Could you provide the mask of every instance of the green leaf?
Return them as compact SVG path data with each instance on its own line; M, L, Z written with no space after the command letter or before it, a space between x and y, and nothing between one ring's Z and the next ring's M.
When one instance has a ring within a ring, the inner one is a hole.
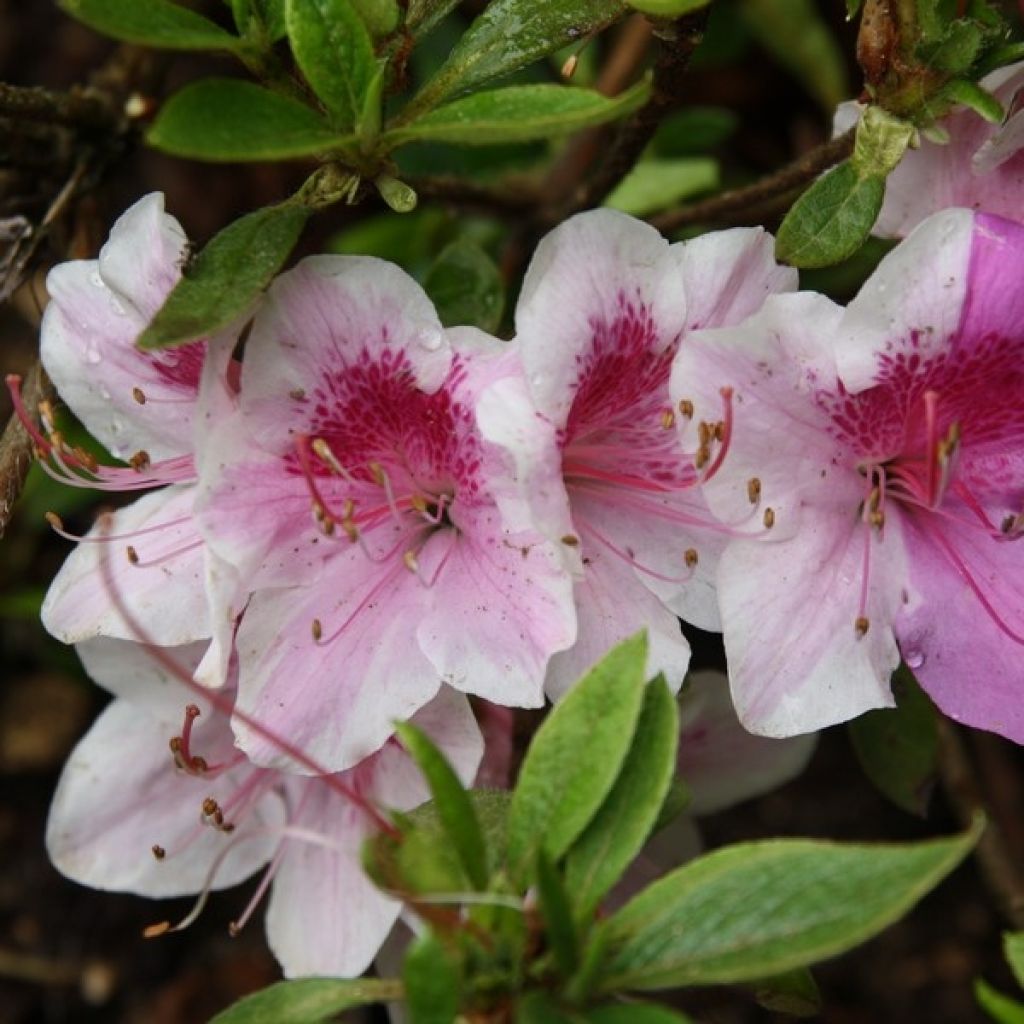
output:
M208 336L242 318L284 263L296 243L310 212L307 207L290 201L247 214L218 233L194 259L151 322L141 334L137 343L143 349L167 348Z
M265 35L269 43L277 42L285 36L286 32L284 8L286 0L229 0L234 20L239 33L246 34L252 31L251 25L254 20Z
M405 28L415 37L421 37L426 34L457 6L460 0L409 0L405 20Z
M707 6L711 0L628 0L629 6L640 12L656 17L667 18L678 18Z
M403 977L408 1014L410 1024L452 1024L459 1010L460 998L460 978L458 969L437 937L428 931L415 939L406 953L403 963Z
M788 972L758 981L754 986L754 997L760 1006L770 1011L800 1018L817 1017L821 1010L822 1004L820 992L813 976L807 968L798 968Z
M845 0L846 12L847 21L852 21L860 9L863 0Z
M981 27L971 20L961 19L944 25L941 37L932 43L918 47L918 58L928 68L951 75L965 75L969 72L981 50L983 43L983 33Z
M734 112L726 108L709 106L696 106L677 111L662 121L654 138L652 144L655 153L661 158L689 156L704 153L720 145L736 132L739 125L739 118Z
M537 850L542 846L551 859L557 861L585 829L611 790L630 746L643 700L647 641L645 633L639 633L615 647L579 682L541 724L528 748L510 805L508 823L508 861L511 877L519 879L533 866Z
M363 110L364 97L377 71L372 40L366 26L349 0L286 0L286 22L289 41L297 64L317 95L334 117L337 125L343 131L352 131Z
M1024 1004L1010 998L992 987L979 977L975 982L974 993L978 1003L997 1024L1024 1024Z
M776 241L776 257L781 261L800 268L821 267L837 263L851 256L863 243L870 233L880 211L884 197L885 179L879 176L861 177L850 161L846 161L819 178L794 204L780 226Z
M972 109L987 121L997 124L1001 122L1004 116L1004 110L998 99L975 82L959 79L947 84L941 91L942 97L954 103L959 103Z
M321 153L345 143L314 110L297 101L243 80L210 78L188 85L165 103L147 134L147 142L156 148L175 155L210 161L270 161Z
M655 834L675 820L692 801L691 791L683 780L677 776L672 779L652 830L652 834Z
M1012 970L1019 985L1024 989L1024 932L1008 933L1003 934L1003 945L1004 955Z
M308 978L297 980L280 982L246 997L212 1018L209 1024L318 1024L334 1019L338 1013L351 1008L398 999L402 997L402 985L397 980L364 978L360 979Z
M396 724L397 735L426 778L439 818L470 882L475 889L482 890L487 886L487 854L483 836L470 799L456 773L442 753L425 733L409 721Z
M829 115L840 102L847 98L849 91L844 54L821 13L821 8L811 0L743 0L741 8L744 19L762 46L810 92Z
M490 257L477 243L467 239L459 239L446 246L441 252L427 274L423 283L424 289L430 297L444 326L474 326L491 333L495 332L500 322L505 302L504 284L499 270Z
M350 0L372 37L376 39L384 37L395 31L399 24L401 12L399 5L395 0Z
M604 205L641 217L665 208L691 196L716 189L720 184L717 160L706 158L687 158L672 160L645 160L637 164L608 197Z
M679 724L677 704L660 675L648 685L631 746L612 789L585 831L570 849L566 862L566 883L580 917L591 914L640 851L655 825L675 774Z
M419 894L446 894L462 892L467 888L468 882L460 860L447 837L437 806L432 801L401 817L402 840L397 843L384 833L379 833L368 841L363 852L363 861L368 874L385 889L400 888ZM506 845L506 822L511 795L507 791L489 790L471 790L468 794L483 835L488 856L488 876L493 875L504 862Z
M893 677L893 689L898 707L868 712L849 724L849 734L859 761L865 773L874 785L896 805L911 813L924 817L936 778L937 768L938 739L935 708L905 667L901 667Z
M558 4L545 0L492 0L463 35L441 68L412 101L406 112L410 121L413 114L432 107L454 92L466 92L478 88L486 81L513 71L609 25L623 14L624 4L619 0L559 0Z
M448 142L464 145L482 145L526 141L569 133L587 126L606 122L630 113L646 100L650 91L649 83L642 81L611 99L595 91L571 86L547 84L514 86L476 93L435 109L412 122L384 134L384 141L392 148L410 141Z
M187 50L236 50L242 45L240 39L227 32L208 19L169 0L59 0L59 5L65 12L105 35L127 42L166 49Z
M630 1002L589 1009L586 1013L585 1020L591 1024L690 1024L690 1018L668 1008L654 1005Z
M517 1004L515 1014L515 1024L579 1024L580 1018L561 1007L554 997L543 991L534 991L524 995Z
M898 165L916 134L914 124L896 117L877 105L870 105L857 125L854 152L851 159L853 166L861 176L886 176Z
M604 923L612 946L599 981L604 990L655 989L753 980L806 966L854 947L897 920L965 858L983 828L980 821L967 834L905 845L840 844L809 840L773 840L741 844L721 849L679 868L650 886Z
M561 877L542 848L537 850L536 879L540 910L544 920L547 943L554 955L556 964L563 976L570 976L577 966L579 951L578 938L568 895Z

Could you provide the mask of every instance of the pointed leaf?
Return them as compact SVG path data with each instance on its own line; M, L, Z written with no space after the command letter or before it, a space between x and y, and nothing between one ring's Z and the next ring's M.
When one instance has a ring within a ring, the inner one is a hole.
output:
M415 939L406 953L403 964L403 976L409 1024L453 1024L460 1006L460 979L458 969L437 937L428 931Z
M555 956L555 961L562 975L568 977L577 967L579 949L573 912L563 880L541 847L537 852L536 879L540 911L544 920L546 941Z
M259 23L269 42L275 43L285 36L286 32L284 12L285 0L229 0L234 20L239 33L248 33L253 20Z
M566 862L566 885L572 894L577 915L590 915L640 851L657 821L674 776L679 727L677 704L660 675L648 685L631 746L615 784L593 819L569 851Z
M553 996L543 991L535 991L523 995L516 1007L515 1016L515 1024L580 1024L580 1017L561 1007Z
M405 22L405 27L414 37L421 37L427 33L458 5L461 0L408 0Z
M301 103L252 83L240 80L210 78L188 85L165 103L147 134L147 142L156 148L175 155L210 161L252 161L277 160L322 153L346 141L333 131L318 113Z
M166 348L207 336L233 323L247 313L290 254L310 213L309 209L292 201L254 211L234 222L215 236L185 270L183 276L136 343L143 349Z
M911 813L924 816L937 775L938 738L935 708L906 668L902 666L893 677L893 691L897 701L897 708L869 712L850 723L849 734L858 759L866 775L883 794L898 806Z
M409 721L395 726L398 736L426 778L438 816L470 882L475 889L483 890L487 883L487 854L483 836L470 799L457 775L442 753L424 732Z
M646 633L638 633L614 648L570 692L539 727L527 752L511 802L508 823L508 859L510 874L519 880L533 865L536 852L542 845L550 859L558 861L587 826L612 788L631 743L644 695L644 675L647 653Z
M752 980L806 966L856 946L894 922L961 862L976 842L982 828L981 822L964 835L913 844L893 845L841 844L807 840L774 840L740 844L715 851L676 870L650 886L605 923L612 945L599 982L606 991L665 988Z
M1004 955L1013 972L1015 978L1020 986L1024 989L1024 932L1008 933L1003 934L1003 945Z
M630 1002L590 1009L586 1012L585 1019L589 1024L690 1024L690 1018L666 1007Z
M645 160L637 164L608 197L603 204L638 217L643 217L702 192L714 190L719 186L718 162L708 158L684 158L671 160Z
M286 21L289 40L296 61L310 85L334 117L340 130L351 130L362 113L364 97L377 71L372 40L365 24L348 0L286 0Z
M820 992L813 976L807 968L798 968L791 971L758 981L754 986L754 996L760 1006L773 1012L801 1018L817 1017L821 1010L822 1002Z
M515 86L476 93L435 109L412 122L385 134L384 138L391 147L415 140L447 142L465 145L482 145L526 141L574 132L583 127L606 122L626 115L641 105L650 94L649 82L643 81L613 98L608 98L593 90L569 86L546 84Z
M471 91L489 80L515 70L607 26L622 15L625 5L619 0L559 0L558 4L546 0L492 0L461 38L446 61L411 104L411 110L429 109L453 93Z
M990 1018L998 1024L1024 1024L1024 1004L1003 994L979 977L975 982L974 989L975 996L978 1003Z
M491 333L497 330L505 303L504 284L500 271L488 254L476 243L468 239L460 239L451 243L442 250L428 272L423 283L424 289L433 301L443 325L447 327L462 326L474 326Z
M280 982L244 998L211 1019L210 1024L317 1024L334 1020L339 1013L350 1008L395 1000L402 997L402 985L397 980L364 978L360 979L308 978L297 980Z
M778 232L776 242L776 256L781 261L800 268L820 267L837 263L851 256L867 238L881 209L885 187L884 176L860 176L851 161L846 161L819 178L797 201L787 214Z
M201 15L167 0L60 0L59 6L69 14L101 33L126 42L167 49L186 50L236 50L242 45L240 40Z

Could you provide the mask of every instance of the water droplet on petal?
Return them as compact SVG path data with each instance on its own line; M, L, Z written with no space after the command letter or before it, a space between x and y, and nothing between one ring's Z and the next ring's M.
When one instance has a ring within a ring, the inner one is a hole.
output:
M88 363L92 365L98 365L101 361L101 355L99 351L96 347L90 347L86 349L85 358Z
M905 661L907 666L913 670L917 670L923 666L925 661L925 657L922 651L915 649L905 653Z
M436 328L430 327L426 327L418 330L415 335L416 342L424 349L428 351L436 351L441 347L443 339L443 335L441 331Z

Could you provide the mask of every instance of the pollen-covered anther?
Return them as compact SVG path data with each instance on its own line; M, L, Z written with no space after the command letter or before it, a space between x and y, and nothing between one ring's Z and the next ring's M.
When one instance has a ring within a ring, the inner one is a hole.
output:
M775 523L775 513L773 508L769 507L764 509L763 520L763 524L766 529L771 529Z
M684 560L687 567L692 569L698 564L699 558L697 550L694 548L688 548L684 553Z
M419 569L419 564L414 551L410 550L406 550L403 554L403 561L407 569L413 573L417 573Z
M64 527L61 517L56 513L52 511L47 511L44 517L49 525L55 530L59 531L63 531Z
M869 516L869 522L871 526L879 530L883 529L885 522L885 512L880 508L871 512Z
M140 560L138 553L134 546L128 545L124 550L129 562L133 565L138 565Z
M336 474L342 476L348 475L324 438L316 438L311 442L311 447L315 455L331 469Z
M150 939L160 937L172 931L172 924L168 921L163 921L158 923L147 926L142 932L143 938Z
M676 422L674 413L670 408L663 411L661 418L661 425L664 429L668 430L673 428Z
M714 435L713 426L705 421L699 421L697 428L699 447L708 447Z
M359 538L359 531L355 524L351 518L341 520L340 525L348 540L353 543L357 542Z
M204 799L202 806L202 820L207 824L220 831L227 833L234 831L235 827L233 823L226 821L223 812L218 803L213 797L208 797Z
M702 443L698 448L694 458L695 467L699 470L703 469L710 462L711 456L710 445Z
M414 511L421 515L427 514L428 508L428 504L426 499L421 495L416 494L409 499L410 506Z
M864 616L858 616L855 620L854 624L855 632L858 638L862 638L868 633L870 625L869 619Z
M141 472L150 468L151 460L149 453L144 450L139 450L130 457L129 464L134 471Z
M694 412L694 405L692 401L688 399L682 399L678 404L679 413L686 419L692 419Z
M762 485L760 479L756 477L751 477L747 483L747 496L750 504L757 505L761 497L762 489Z
M135 385L132 390L132 398L140 405L145 405L147 400L145 394L141 388Z
M560 538L562 544L571 547L575 547L579 545L579 538L573 534L566 534Z
M313 618L311 625L311 633L314 641L319 642L322 637L323 630L321 621L317 618Z
M1024 535L1024 513L1020 513L1015 515L1011 514L1006 516L1000 525L1000 530L1003 535L1009 539L1015 539Z
M725 425L724 421L718 421L713 424L713 435L715 440L719 442L723 441L725 437Z
M166 852L164 848L158 844L154 844L151 849L153 855L156 860L161 861L166 857Z

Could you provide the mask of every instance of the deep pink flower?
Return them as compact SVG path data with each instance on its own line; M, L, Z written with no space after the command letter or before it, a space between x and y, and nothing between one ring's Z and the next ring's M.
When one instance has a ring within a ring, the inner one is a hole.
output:
M729 396L720 397L716 410L705 410L707 438L684 452L673 427L677 414L668 391L670 367L687 330L737 322L757 310L769 293L796 287L796 273L773 263L771 238L762 231L744 229L710 234L684 245L669 245L654 229L626 215L606 210L578 215L543 239L528 270L515 315L523 378L507 377L486 394L479 410L484 433L516 458L524 519L532 516L559 545L574 574L579 633L575 646L552 659L547 692L557 698L618 641L646 626L650 641L649 672L663 672L673 686L680 685L689 660L689 648L679 629L677 615L704 629L719 628L713 584L715 562L726 532L708 513L698 485L718 472L728 446ZM532 407L534 427L524 431Z
M714 410L721 386L734 388L735 414L730 458L705 490L712 511L729 521L744 513L743 483L755 482L761 524L755 537L730 542L720 561L718 585L731 682L740 718L754 731L780 736L814 729L892 703L888 677L903 656L937 704L951 717L1024 741L1024 704L1020 701L1024 642L1024 423L1024 301L1019 285L1024 264L1024 226L993 217L955 209L931 217L887 257L845 311L820 296L805 294L772 298L759 315L737 328L695 334L681 353L673 374L673 398L693 402L697 418Z
M80 645L79 652L92 678L118 695L75 749L65 767L51 809L46 842L53 863L68 877L95 888L159 897L200 894L193 912L173 928L185 927L202 909L207 892L235 885L263 869L262 877L234 925L242 927L270 889L266 925L269 943L288 976L362 974L398 917L402 904L383 895L363 873L360 857L361 844L377 829L367 812L321 778L290 775L254 765L236 748L227 716L199 698L189 709L182 686L140 645L100 638ZM363 803L406 811L428 799L428 790L415 765L394 739L368 759L337 777ZM445 687L414 719L438 744L467 784L472 780L482 755L482 741L466 699ZM170 652L190 668L198 663L203 644ZM154 935L173 926L156 926Z
M160 352L141 352L134 342L180 276L187 242L178 222L164 212L163 196L155 192L139 201L117 221L97 260L58 264L46 280L51 297L41 330L41 361L65 403L91 433L128 467L104 466L51 433L36 438L46 472L67 484L103 491L152 491L103 519L75 548L54 580L43 606L43 624L60 639L71 644L96 636L136 639L110 599L109 586L115 584L151 637L168 646L189 643L210 636L205 592L217 576L192 517L196 475L193 438L198 416L210 420L229 399L210 383L208 405L200 412L196 399L208 345L203 341ZM219 375L223 379L231 352L228 344ZM100 559L107 559L106 572L101 572ZM55 518L57 531L69 537Z
M575 632L570 583L553 545L532 528L505 523L493 495L509 486L504 456L481 438L475 422L475 401L481 389L513 371L509 354L502 344L472 331L444 333L432 305L418 285L396 267L371 258L313 257L277 280L255 321L244 359L239 410L212 433L202 459L202 524L210 544L235 570L251 598L238 631L239 708L274 724L331 771L349 767L380 746L390 736L394 720L406 718L431 699L443 682L503 704L540 705L545 667L551 654L570 645ZM238 724L241 745L259 763L277 763L282 755Z
M904 237L930 214L952 207L965 207L1017 220L1024 219L1024 64L1015 64L995 71L979 82L1002 102L1006 115L1002 124L991 124L970 108L958 107L938 124L949 140L940 142L922 138L919 149L910 150L887 179L885 200L873 232L884 237ZM862 107L852 102L841 105L836 113L835 127L838 134L858 121Z

